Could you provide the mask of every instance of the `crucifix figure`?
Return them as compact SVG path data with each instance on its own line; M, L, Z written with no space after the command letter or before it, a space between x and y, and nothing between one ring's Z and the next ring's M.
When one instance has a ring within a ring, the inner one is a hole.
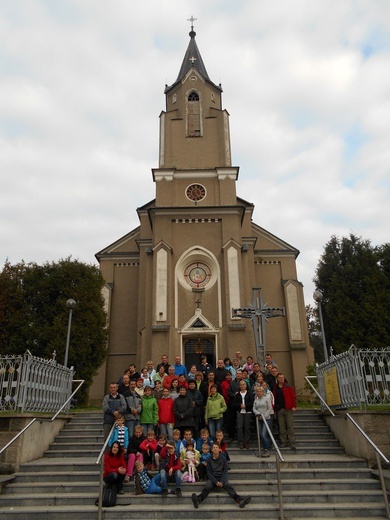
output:
M253 325L256 353L257 361L263 367L265 363L266 345L265 330L266 320L275 317L285 316L285 307L268 307L263 304L261 292L261 288L252 288L252 305L244 308L232 309L232 318L244 318L251 319Z

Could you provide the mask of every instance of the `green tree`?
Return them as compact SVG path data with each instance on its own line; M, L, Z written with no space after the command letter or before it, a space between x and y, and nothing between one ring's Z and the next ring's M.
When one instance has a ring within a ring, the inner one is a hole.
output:
M388 319L388 311L390 300L390 249L388 244L377 248L373 247L370 242L350 233L350 237L339 238L333 235L324 248L324 252L320 259L314 280L317 288L323 292L324 298L322 302L322 307L325 333L328 346L332 346L335 353L339 353L348 349L352 343L361 348L380 348L390 344L390 323Z
M310 344L314 351L314 358L317 363L322 363L324 360L324 354L318 313L317 307L314 307L310 305L306 305L306 317L308 328L309 340Z
M13 266L7 261L0 275L0 352L11 354L22 354L28 349L33 355L47 359L52 357L52 353L56 351L56 360L61 364L64 359L69 312L65 302L72 297L77 304L73 312L68 361L68 366L74 366L77 378L86 379L82 391L82 399L84 399L94 376L105 359L107 335L104 304L101 292L104 282L102 275L97 267L69 259L39 265L35 263L20 263Z

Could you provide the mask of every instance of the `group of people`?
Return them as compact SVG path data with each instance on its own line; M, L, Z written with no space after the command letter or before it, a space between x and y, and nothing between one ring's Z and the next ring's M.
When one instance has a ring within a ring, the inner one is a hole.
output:
M167 482L174 482L176 495L181 497L181 481L207 480L200 495L192 494L193 505L197 508L214 486L224 488L241 507L245 507L251 497L240 497L228 482L227 475L228 454L222 424L230 441L236 438L240 449L249 449L253 415L260 421L261 456L269 457L270 440L266 424L272 431L273 417L277 417L281 447L287 447L287 442L295 449L293 414L296 408L295 392L278 368L270 355L266 355L266 365L262 368L249 356L243 361L239 351L232 362L230 358L218 359L215 369L208 363L206 356L201 356L199 365L192 365L189 370L182 364L180 356L176 356L174 365L169 364L167 355L162 355L160 364L156 368L150 360L139 374L134 365L130 365L118 381L110 383L109 392L104 398L103 404L105 439L110 435L105 461L104 480L107 487L115 486L119 494L123 494L123 484L134 480L137 492L168 494ZM153 477L148 471L158 471Z

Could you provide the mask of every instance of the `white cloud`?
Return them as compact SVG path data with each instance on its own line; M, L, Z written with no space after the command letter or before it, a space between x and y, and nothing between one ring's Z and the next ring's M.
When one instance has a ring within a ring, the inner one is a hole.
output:
M95 253L139 224L135 210L154 197L151 169L158 166L158 116L165 108L164 85L175 82L188 43L189 17L194 14L198 45L211 80L222 83L224 107L230 112L233 164L240 166L237 194L255 204L254 221L299 249L298 274L310 301L315 267L324 246L332 234L340 236L353 232L378 244L388 241L389 201L390 69L390 4L385 0L315 2L308 0L272 1L201 0L195 5L187 0L150 0L146 2L79 0L11 0L0 3L0 224L1 262L53 260L70 255L92 263Z

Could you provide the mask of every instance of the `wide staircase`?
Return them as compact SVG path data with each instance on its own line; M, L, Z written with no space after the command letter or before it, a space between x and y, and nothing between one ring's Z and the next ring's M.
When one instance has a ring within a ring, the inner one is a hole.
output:
M281 450L285 461L281 466L284 518L325 520L331 518L386 519L386 511L380 485L364 461L355 457L347 456L316 411L296 411L295 420L297 439L297 448L295 452L288 449ZM102 413L77 413L60 433L42 459L23 464L12 482L4 486L0 499L0 515L3 520L30 520L97 519L99 510L94 503L98 495L99 468L95 463L103 443ZM228 520L242 514L247 519L278 519L278 495L275 452L271 451L271 458L257 458L257 440L253 440L250 450L239 450L235 443L230 444L229 479L240 495L251 495L252 501L242 512L225 492L214 492L195 510L190 499L192 492L200 492L203 483L183 484L183 497L147 495L134 496L134 484L125 485L125 495L119 497L115 508L103 508L102 519L198 519L203 518Z

